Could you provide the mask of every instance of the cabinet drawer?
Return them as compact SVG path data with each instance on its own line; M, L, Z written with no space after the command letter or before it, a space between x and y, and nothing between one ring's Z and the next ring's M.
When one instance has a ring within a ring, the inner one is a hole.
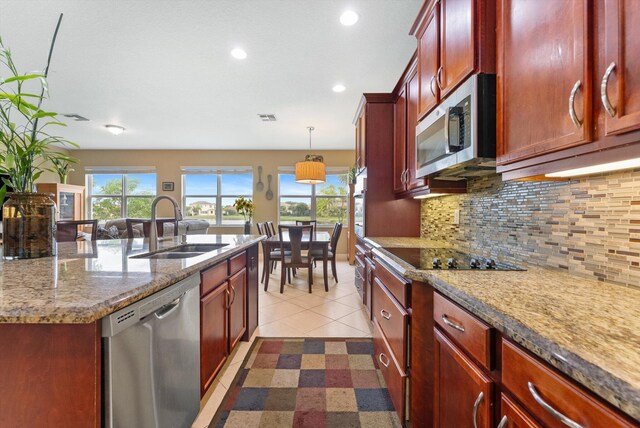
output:
M391 352L377 321L374 319L373 323L374 325L373 337L374 351L374 358L382 373L392 402L401 421L404 421L406 405L406 382L407 376L396 364L394 360L391 356Z
M375 267L375 275L404 308L408 308L408 299L410 283L408 280L404 279L393 273L385 266L380 262L376 260Z
M492 368L491 347L492 328L452 302L438 293L434 293L434 319L440 328L456 341L464 350L486 368L490 370Z
M517 346L507 341L502 341L502 378L503 384L533 414L546 426L553 427L567 427L551 413L551 408L578 424L587 427L630 427L635 426L628 422L613 409L602 403L593 395L584 391L569 380L558 374L551 367L531 356ZM545 407L543 402L550 407L548 411Z
M200 293L201 297L203 297L221 284L227 279L228 275L227 261L226 260L209 268L201 272L201 278Z
M405 371L407 364L406 356L407 342L408 312L401 306L396 301L376 277L373 284L373 291L372 304L373 316L377 320L394 356L401 369Z
M229 259L229 275L233 275L238 272L242 269L246 267L246 252L241 253L234 256Z

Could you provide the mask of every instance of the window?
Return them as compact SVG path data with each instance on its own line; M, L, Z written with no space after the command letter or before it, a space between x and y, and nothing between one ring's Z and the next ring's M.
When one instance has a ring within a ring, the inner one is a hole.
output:
M347 205L348 181L346 169L327 171L326 182L318 185L300 184L295 182L295 173L288 171L284 171L279 174L279 224L291 224L298 220L316 220L318 224L328 225L338 222L345 223L347 219Z
M86 171L91 173L86 175L89 202L88 213L88 218L103 220L121 218L151 218L151 204L156 195L156 175L153 169L147 168L120 169L116 168L87 168Z
M227 168L208 168L183 168L182 182L183 186L183 209L185 217L192 218L206 219L214 226L241 225L245 223L242 215L237 213L233 206L235 199L241 196L252 199L253 183L253 173L251 167Z

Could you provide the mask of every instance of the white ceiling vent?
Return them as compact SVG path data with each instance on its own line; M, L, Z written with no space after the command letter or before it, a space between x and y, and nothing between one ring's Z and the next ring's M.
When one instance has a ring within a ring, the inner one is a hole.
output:
M261 121L266 122L272 122L277 120L275 114L258 114L259 117Z

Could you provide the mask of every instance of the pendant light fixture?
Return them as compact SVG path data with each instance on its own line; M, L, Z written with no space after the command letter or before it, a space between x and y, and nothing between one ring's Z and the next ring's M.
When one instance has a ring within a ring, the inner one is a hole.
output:
M295 178L297 183L306 184L318 184L326 182L326 175L325 166L322 156L309 154L305 156L305 160L301 162L297 162L295 166ZM311 150L311 133L316 129L312 126L307 127L309 134L309 146Z

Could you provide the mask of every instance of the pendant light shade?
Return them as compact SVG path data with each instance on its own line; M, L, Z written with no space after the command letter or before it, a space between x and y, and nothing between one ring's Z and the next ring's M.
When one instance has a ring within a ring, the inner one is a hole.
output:
M323 161L323 157L318 155L306 155L304 161L295 163L295 182L303 184L318 184L326 182L326 169ZM309 131L309 144L311 150L311 133L315 128L311 126L307 128Z

